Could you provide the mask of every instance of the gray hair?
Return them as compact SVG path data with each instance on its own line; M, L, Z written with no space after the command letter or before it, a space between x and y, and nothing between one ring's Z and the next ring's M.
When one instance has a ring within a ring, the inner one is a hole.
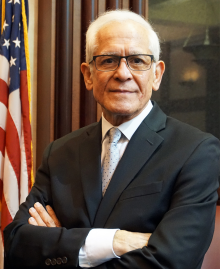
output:
M121 21L131 20L140 24L144 26L148 32L149 40L149 49L154 56L155 61L159 61L160 51L160 44L159 39L157 34L153 29L151 25L141 16L133 12L126 10L115 10L111 11L108 11L99 16L96 20L91 23L87 31L86 36L86 62L88 63L92 60L93 54L95 50L97 47L97 42L96 38L99 31L104 25L114 21L123 22Z

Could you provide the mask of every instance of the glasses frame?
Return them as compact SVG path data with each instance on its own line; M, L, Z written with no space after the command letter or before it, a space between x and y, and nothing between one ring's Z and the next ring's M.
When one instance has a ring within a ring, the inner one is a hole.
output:
M93 61L95 62L95 66L98 71L104 72L108 72L117 70L117 69L120 65L121 59L124 58L126 59L126 63L129 69L133 71L146 71L151 69L152 63L152 62L156 62L154 56L149 54L135 54L126 56L110 55L99 55L93 56L93 58L89 63L90 65ZM128 58L132 56L139 56L141 55L146 56L150 56L151 60L151 64L149 68L144 70L136 70L131 68L128 63ZM110 70L101 70L97 68L96 63L96 58L102 56L113 56L118 58L119 60L118 66L114 69Z

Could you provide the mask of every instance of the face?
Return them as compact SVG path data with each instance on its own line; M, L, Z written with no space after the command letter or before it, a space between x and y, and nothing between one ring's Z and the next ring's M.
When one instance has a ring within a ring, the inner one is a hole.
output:
M156 62L156 70L155 74L152 66L150 70L144 71L134 71L130 70L126 63L126 59L121 59L121 62L118 68L114 71L105 72L99 71L95 68L95 63L92 62L93 67L91 72L88 64L84 63L82 64L81 69L83 73L87 89L92 90L96 101L102 106L104 117L111 123L116 126L137 116L144 108L150 99L152 94L152 90L158 90L164 70L164 62ZM122 23L116 22L112 22L101 28L97 35L97 42L98 46L93 55L114 54L112 55L125 56L135 54L152 54L148 47L148 35L146 29L138 23L127 21Z

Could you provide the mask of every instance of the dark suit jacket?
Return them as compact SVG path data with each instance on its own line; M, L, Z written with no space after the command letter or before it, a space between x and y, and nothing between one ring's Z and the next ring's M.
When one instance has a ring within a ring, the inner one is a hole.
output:
M218 139L197 129L166 116L155 103L153 108L132 137L119 163L104 197L102 199L100 166L101 146L101 123L95 123L72 133L50 144L45 151L42 164L37 172L36 181L26 202L22 204L14 220L4 231L5 241L6 263L7 268L48 268L44 261L49 258L67 257L68 263L54 266L58 268L78 268L78 253L90 229L94 227L107 228L118 228L134 232L143 232L152 233L148 246L125 254L119 259L114 259L99 266L96 268L132 268L157 269L161 268L174 269L200 269L204 255L211 241L214 227L215 209L217 199L220 147ZM37 200L44 205L50 204L54 209L58 218L61 222L63 228L36 227L28 224L29 215L28 210Z

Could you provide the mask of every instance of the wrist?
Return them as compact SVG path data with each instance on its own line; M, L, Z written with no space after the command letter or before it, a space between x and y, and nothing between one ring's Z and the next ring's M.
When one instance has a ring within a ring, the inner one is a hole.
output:
M118 230L118 232L117 230L113 239L113 247L114 253L118 256L120 256L124 254L129 251L125 248L127 248L127 244L125 243L126 235L127 232L122 230Z

